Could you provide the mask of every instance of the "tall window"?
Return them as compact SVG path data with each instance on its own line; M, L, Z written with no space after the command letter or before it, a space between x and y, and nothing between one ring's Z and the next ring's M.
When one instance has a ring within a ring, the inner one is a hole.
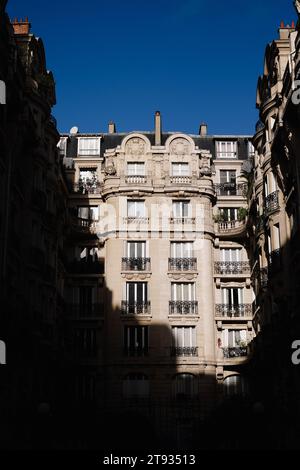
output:
M242 396L246 396L249 392L249 387L246 379L243 377L239 375L233 375L235 376L230 376L225 379L223 383L223 390L224 394L226 397L230 397L239 395Z
M217 158L236 158L237 156L237 142L231 141L220 141L216 143L217 153Z
M128 282L126 285L126 298L129 304L130 305L134 305L135 303L142 304L148 301L148 288L147 283L143 282Z
M193 242L172 242L171 245L171 258L192 258L193 256Z
M237 262L241 261L241 250L239 249L221 249L221 261L226 262Z
M193 283L172 283L171 285L171 289L172 301L194 301L195 299L195 284Z
M83 168L85 169L80 169L79 179L84 182L93 181L96 179L97 179L96 170L95 168Z
M91 286L82 286L80 287L79 288L79 306L80 314L84 316L88 316L90 315L92 310L93 296L93 287Z
M123 393L124 397L129 398L138 398L147 397L149 394L149 381L148 377L144 374L140 373L131 373L126 376L123 380Z
M243 296L244 292L242 288L222 288L222 296L223 304L234 307L235 306L242 305L243 303Z
M135 218L145 217L145 201L130 200L128 201L127 202L127 213L128 217Z
M222 343L225 348L229 348L244 347L247 343L247 330L224 329L222 333L223 337Z
M172 176L190 176L190 172L189 165L188 163L172 163Z
M173 380L173 393L176 398L181 399L189 398L193 396L196 392L196 379L194 375L187 373L180 373L175 376Z
M127 165L127 172L128 176L145 176L145 163L135 162L129 162Z
M78 139L78 155L81 156L96 156L100 155L100 140L99 138L89 137L82 137Z
M176 326L172 328L172 334L173 346L172 351L174 355L192 356L196 356L198 352L197 353L196 332L196 328L192 326Z
M124 326L124 351L126 355L133 356L142 356L148 353L148 326Z
M127 242L127 257L130 258L145 258L146 256L146 242L142 242L138 241L140 242Z
M221 193L221 195L228 196L232 195L236 195L236 171L228 170L221 170L220 173Z
M88 206L82 206L78 207L78 217L82 219L95 221L99 219L99 207L97 206L92 206L86 207Z
M220 213L224 221L228 221L229 222L238 220L238 208L220 208Z
M189 217L190 215L190 209L191 209L189 201L173 201L173 217L176 218L182 218Z
M75 345L77 353L85 355L89 357L95 357L97 353L97 330L93 328L79 328L75 330Z

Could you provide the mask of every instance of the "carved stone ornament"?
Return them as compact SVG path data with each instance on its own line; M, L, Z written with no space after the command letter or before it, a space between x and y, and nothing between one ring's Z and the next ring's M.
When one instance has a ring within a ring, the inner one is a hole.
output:
M106 175L115 175L116 173L116 169L113 163L105 167L105 171L104 169Z
M136 137L138 138L133 138L128 141L126 145L126 149L125 150L126 154L131 155L136 155L134 156L140 155L144 155L145 153L146 145L144 141L140 138Z
M299 0L295 0L294 3L294 5L298 14L300 15L300 2Z
M176 138L178 139L173 140L171 144L170 145L170 154L182 156L183 155L187 155L191 153L190 143L185 139L181 138Z

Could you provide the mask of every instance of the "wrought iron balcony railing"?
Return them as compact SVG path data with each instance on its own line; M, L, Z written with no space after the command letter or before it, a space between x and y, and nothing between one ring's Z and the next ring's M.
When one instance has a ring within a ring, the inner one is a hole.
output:
M144 347L130 348L132 347L126 348L125 346L124 351L124 355L130 357L143 357L148 355L148 347Z
M248 189L248 185L246 184L237 184L233 182L230 182L226 183L214 184L216 193L219 196L241 196L245 198L247 197Z
M143 184L147 183L147 177L144 175L127 175L125 178L126 183L129 184Z
M197 259L195 258L169 258L169 270L172 271L195 271L197 268Z
M104 272L104 264L98 260L95 260L91 259L89 260L76 260L69 262L67 267L69 272L73 274L103 274Z
M175 356L180 357L178 356L191 357L197 357L198 355L198 347L171 347L171 356Z
M198 302L196 301L170 301L169 304L169 314L172 315L197 315L198 313Z
M220 304L216 304L215 313L216 311L216 317L238 318L249 317L251 317L253 313L253 309L252 304L240 304L236 305Z
M96 304L68 304L67 307L68 314L72 316L76 319L77 318L99 318L103 316L103 305L98 303L94 303Z
M231 359L229 358L233 358L246 357L248 354L248 348L246 347L225 347L224 349L223 347L223 352L224 358Z
M150 269L150 258L144 258L140 257L138 258L134 258L130 257L128 258L124 257L126 258L122 258L122 270L125 271L149 271Z
M249 274L250 272L250 266L249 262L237 262L225 261L223 262L215 262L215 274L237 275Z
M264 203L264 210L265 216L267 216L271 213L278 210L280 206L279 205L279 191L277 190L266 197Z
M123 315L147 315L151 314L151 305L150 301L122 301L121 306L121 311Z

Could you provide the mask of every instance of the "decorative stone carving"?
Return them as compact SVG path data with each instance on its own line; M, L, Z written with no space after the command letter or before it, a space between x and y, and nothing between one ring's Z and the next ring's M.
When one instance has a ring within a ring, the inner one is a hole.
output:
M295 8L298 14L299 16L300 14L300 2L299 0L295 0L294 3Z
M181 156L190 154L191 152L191 147L189 142L185 139L181 138L177 138L172 141L170 145L170 154Z
M115 175L116 173L116 169L113 163L112 163L108 165L107 165L104 170L106 175Z
M210 176L212 175L211 162L212 157L209 151L203 152L205 151L201 152L200 161L200 176Z
M133 156L143 155L145 154L146 144L141 138L137 137L131 139L127 142L125 150L127 155L135 155Z

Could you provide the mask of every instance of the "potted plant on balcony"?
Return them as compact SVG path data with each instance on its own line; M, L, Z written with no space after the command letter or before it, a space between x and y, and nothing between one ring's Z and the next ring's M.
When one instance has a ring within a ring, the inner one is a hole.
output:
M238 209L238 215L237 213L238 219L238 221L241 222L245 221L245 220L248 215L248 209L242 207Z

